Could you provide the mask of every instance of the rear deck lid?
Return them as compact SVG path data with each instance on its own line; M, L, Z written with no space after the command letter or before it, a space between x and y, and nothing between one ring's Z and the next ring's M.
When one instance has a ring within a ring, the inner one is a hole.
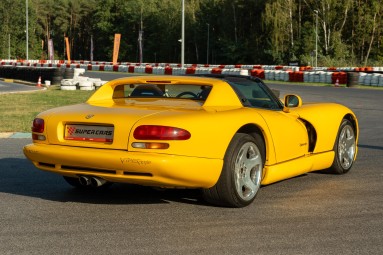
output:
M126 149L130 132L136 122L146 117L160 114L165 112L178 113L174 115L185 114L203 110L199 101L168 99L117 99L110 101L87 103L57 108L44 112L40 117L44 118L46 122L47 141L51 144L56 144L74 146L119 149Z

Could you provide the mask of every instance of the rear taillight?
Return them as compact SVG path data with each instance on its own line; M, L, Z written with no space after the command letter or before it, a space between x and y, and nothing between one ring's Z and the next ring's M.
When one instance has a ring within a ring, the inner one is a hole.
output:
M46 140L46 137L44 135L40 134L43 133L45 128L45 124L44 120L39 118L35 118L33 122L32 129L32 139L34 140L38 140L42 141ZM41 133L39 134L35 134L37 133Z
M39 118L35 118L33 122L32 128L32 132L41 133L45 132L44 131L44 127L45 125L44 120Z
M165 126L147 125L141 125L136 128L133 135L135 139L142 140L186 140L190 138L191 134L186 130L174 127Z

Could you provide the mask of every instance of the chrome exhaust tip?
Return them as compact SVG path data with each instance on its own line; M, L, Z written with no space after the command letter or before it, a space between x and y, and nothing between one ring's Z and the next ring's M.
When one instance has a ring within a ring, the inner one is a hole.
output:
M101 178L95 177L91 177L90 180L90 185L92 185L94 187L99 187L105 184L107 181Z
M80 184L84 186L88 186L91 185L91 179L89 177L85 176L80 176L79 179Z

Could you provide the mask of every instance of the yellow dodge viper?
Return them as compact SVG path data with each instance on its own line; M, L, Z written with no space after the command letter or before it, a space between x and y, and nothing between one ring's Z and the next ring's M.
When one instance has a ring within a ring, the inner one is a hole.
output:
M85 103L55 108L41 113L33 120L32 133L33 143L24 147L24 154L39 169L60 174L71 185L80 188L101 188L115 182L136 184L167 188L200 188L205 200L216 205L232 207L243 207L252 203L261 186L276 182L313 171L322 170L329 173L342 174L350 170L357 156L358 122L354 113L346 107L335 103L304 104L298 95L286 95L282 101L258 78L234 75L206 75L202 76L138 76L113 80L103 85Z

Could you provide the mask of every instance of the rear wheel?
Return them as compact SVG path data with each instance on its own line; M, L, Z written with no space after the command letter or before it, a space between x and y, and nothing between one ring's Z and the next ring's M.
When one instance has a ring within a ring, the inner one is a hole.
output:
M353 164L355 158L356 148L356 140L354 128L350 121L346 119L344 119L341 124L339 129L338 134L334 148L335 154L334 162L330 168L326 170L327 173L342 174L347 173L351 168Z
M237 207L243 207L249 205L255 198L261 185L263 165L265 156L263 140L259 134L254 134L254 137L250 135L239 133L234 136L227 150L225 155L223 168L218 182L211 188L203 190L203 196L206 201L220 206Z

